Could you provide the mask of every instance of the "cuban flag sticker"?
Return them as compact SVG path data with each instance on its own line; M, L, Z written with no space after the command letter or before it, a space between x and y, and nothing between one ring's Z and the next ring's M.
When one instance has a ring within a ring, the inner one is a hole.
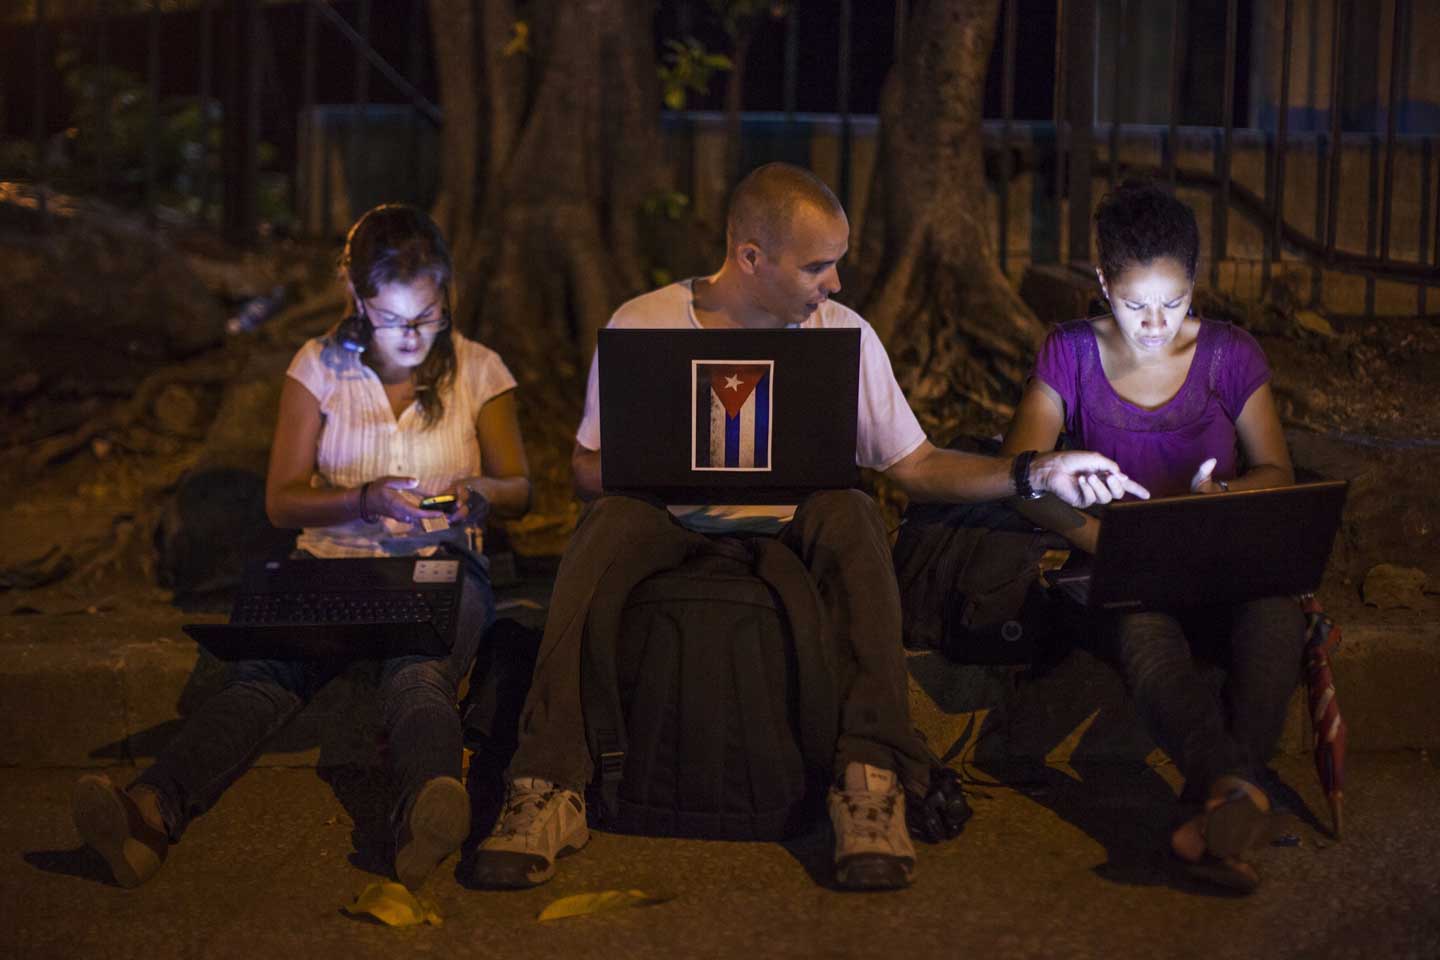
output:
M692 470L771 471L774 361L692 360Z

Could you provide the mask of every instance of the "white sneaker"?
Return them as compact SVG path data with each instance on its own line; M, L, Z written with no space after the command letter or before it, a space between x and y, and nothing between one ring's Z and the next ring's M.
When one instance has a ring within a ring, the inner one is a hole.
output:
M555 871L555 859L580 851L589 840L584 801L580 794L539 778L515 778L508 787L506 801L491 835L481 843L474 860L472 882L478 886L496 888L520 888L536 886L550 879Z
M843 888L855 890L897 889L907 886L912 880L917 856L907 830L904 795L894 772L866 764L851 762L846 768L840 785L830 788L828 805L835 836L835 857L836 883Z

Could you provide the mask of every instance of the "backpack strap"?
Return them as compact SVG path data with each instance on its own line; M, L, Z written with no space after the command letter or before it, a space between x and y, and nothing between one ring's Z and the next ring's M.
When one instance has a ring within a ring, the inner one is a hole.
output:
M839 731L839 702L836 680L835 654L816 588L807 568L790 548L777 540L766 537L751 538L756 575L770 586L780 598L790 630L797 663L801 752L808 768L829 775L833 762Z
M626 561L612 563L598 581L589 601L584 628L581 663L580 690L589 749L600 780L601 809L606 822L613 823L618 816L619 785L623 777L627 740L617 674L617 651L621 619L626 599L637 585L651 575L678 566L688 558L695 546L692 541L678 540L656 541L649 549L625 551Z

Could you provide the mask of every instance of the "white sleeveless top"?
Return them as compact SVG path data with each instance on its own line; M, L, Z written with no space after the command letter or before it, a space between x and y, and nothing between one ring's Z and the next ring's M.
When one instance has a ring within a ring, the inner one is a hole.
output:
M442 493L463 478L481 474L481 460L476 428L479 411L489 400L515 387L517 383L497 353L452 331L457 363L455 375L446 393L442 418L427 428L417 399L396 418L376 372L362 362L359 354L346 349L330 336L308 340L293 358L287 372L318 400L323 420L317 444L314 486L351 488L386 475L416 477L420 496ZM465 525L426 533L422 526L383 517L373 524L357 519L337 525L303 529L296 546L324 558L432 554L444 543L479 554L480 530Z

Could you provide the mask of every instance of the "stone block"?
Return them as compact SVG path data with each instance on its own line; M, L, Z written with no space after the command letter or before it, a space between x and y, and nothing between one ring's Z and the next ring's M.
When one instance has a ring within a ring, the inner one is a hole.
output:
M1043 674L1031 677L1020 668L966 666L952 663L935 651L909 655L912 718L937 753L958 755L987 768L1049 764L1079 769L1087 766L1154 763L1163 756L1149 738L1117 672L1087 652L1077 649ZM1432 748L1440 741L1440 720L1430 708L1430 692L1440 688L1440 625L1430 623L1420 627L1349 626L1333 665L1339 702L1348 727L1350 750L1394 750ZM1298 756L1309 754L1314 744L1303 681L1292 697L1276 754ZM1201 675L1219 692L1225 676L1218 667L1206 666Z
M0 725L0 766L106 766L115 760L94 754L98 744L123 744L127 728L120 662L107 651L84 645L40 642L0 647L0 703L5 703L5 722Z

